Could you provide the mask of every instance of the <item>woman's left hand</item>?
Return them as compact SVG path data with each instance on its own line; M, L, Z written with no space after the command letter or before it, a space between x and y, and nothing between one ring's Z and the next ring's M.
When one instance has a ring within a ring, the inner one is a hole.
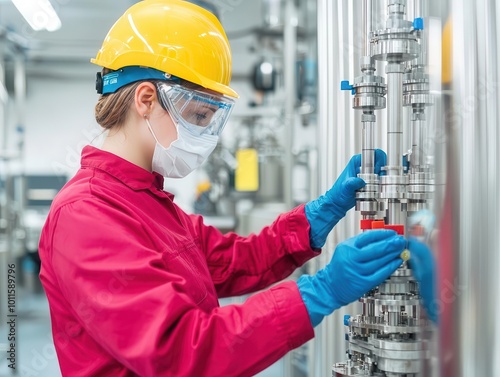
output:
M314 248L321 248L325 243L328 235L336 224L339 221L344 217L348 210L354 207L356 202L356 191L364 187L365 183L362 179L357 177L360 171L361 161L361 155L354 155L331 189L317 199L307 203L305 207L305 213L310 225L310 234L311 246ZM375 152L375 173L379 174L382 168L386 163L386 154L381 150L376 149Z

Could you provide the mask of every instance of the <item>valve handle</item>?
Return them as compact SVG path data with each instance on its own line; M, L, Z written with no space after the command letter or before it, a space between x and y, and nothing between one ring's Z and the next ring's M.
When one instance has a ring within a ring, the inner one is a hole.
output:
M351 93L354 95L356 92L355 88L350 84L348 80L345 80L341 81L341 90L351 90Z

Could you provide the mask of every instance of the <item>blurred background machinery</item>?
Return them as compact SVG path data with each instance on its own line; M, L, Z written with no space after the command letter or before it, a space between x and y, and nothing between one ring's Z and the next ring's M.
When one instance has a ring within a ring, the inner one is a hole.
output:
M316 121L317 82L316 45L316 10L314 2L297 2L285 0L262 0L261 5L261 22L248 30L228 31L228 37L232 40L248 39L248 52L253 58L249 79L251 86L250 96L241 99L246 103L245 109L233 115L234 124L229 127L217 149L204 166L206 175L201 177L195 205L205 217L206 223L217 224L224 220L229 225L233 219L234 228L241 234L256 232L272 222L279 214L311 198L311 182L316 181L315 172L310 163L310 156L316 156L314 141L314 125ZM202 208L208 204L211 213L204 213Z

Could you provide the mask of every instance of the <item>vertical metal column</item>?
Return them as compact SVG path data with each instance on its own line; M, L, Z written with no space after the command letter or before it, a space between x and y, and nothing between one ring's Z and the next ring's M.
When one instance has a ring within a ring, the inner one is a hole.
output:
M350 146L347 131L351 132L351 121L348 103L338 89L338 84L349 65L350 56L344 50L344 41L349 39L350 26L352 21L349 12L352 2L344 1L318 0L318 75L319 79L318 112L318 119L319 131L318 135L319 155L320 181L319 191L322 193L329 189L341 171L339 167L348 161L348 156L357 152ZM346 309L342 307L332 315L324 319L320 326L315 329L316 337L314 341L314 346L317 351L316 356L317 374L313 377L323 377L325 370L331 366L335 360L342 358L345 354L342 319ZM312 263L317 263L319 269L324 266L330 261L335 247L335 243L350 236L348 226L344 224L338 224L328 239L321 256Z
M374 140L375 122L367 121L362 122L362 159L361 174L373 174L375 165L375 152L374 154L375 147Z
M361 174L365 175L374 173L375 159L375 151L374 136L376 121L373 108L366 108L364 114L365 116L362 120L362 159ZM370 50L371 46L369 35L372 29L372 17L371 0L362 0L362 6L361 10L362 14L362 28L363 56L361 62L362 71L367 75L373 75L375 70L374 63L372 59Z
M404 70L403 65L399 63L389 63L386 68L387 78L387 159L387 176L402 175L402 159L403 151L402 138L403 134L402 123L403 74Z
M286 0L285 7L284 32L284 86L286 95L285 100L284 112L285 126L286 128L284 138L284 174L283 195L286 208L291 209L294 207L292 192L293 178L293 169L294 161L293 148L295 121L296 93L297 93L296 82L296 64L297 60L296 56L297 44L297 18L294 0ZM292 375L291 353L284 356L283 361L284 368L283 373L284 377Z
M389 188L388 192L387 217L386 224L405 224L405 214L402 210L401 199L404 199L404 190L405 182L403 178L402 156L403 154L403 129L402 114L403 108L402 104L403 90L403 78L404 68L401 63L389 63L386 68L387 78L387 147L387 161L386 172L387 176L383 178Z
M362 10L361 8L362 16L362 30L363 54L364 57L371 57L371 53L370 48L371 45L369 35L372 29L372 11L371 4L372 6L371 0L362 0Z
M285 148L284 163L284 183L283 187L284 193L284 200L287 208L291 209L294 205L292 195L292 177L294 159L293 152L293 147L295 120L296 95L297 91L296 84L296 64L297 60L296 56L297 44L297 18L294 0L286 0L285 11L284 40L284 84L286 96L285 103L285 120L286 124L284 150Z
M421 52L417 58L409 63L403 81L403 105L411 108L410 125L411 133L411 152L408 157L409 163L409 184L407 188L407 209L409 213L416 212L425 209L429 206L429 200L433 198L435 181L434 180L434 174L431 170L427 160L427 154L425 142L429 124L426 120L426 107L434 105L434 97L430 93L430 82L427 70L428 63L427 40L424 33L420 30L416 32L420 38ZM414 13L416 17L429 20L424 1L419 0L415 0L414 5Z

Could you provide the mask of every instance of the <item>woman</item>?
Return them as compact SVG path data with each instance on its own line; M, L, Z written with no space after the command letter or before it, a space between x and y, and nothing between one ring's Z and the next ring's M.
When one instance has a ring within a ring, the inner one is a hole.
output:
M202 8L180 0L145 0L131 7L111 29L94 62L104 68L97 81L98 91L102 94L96 107L96 119L109 133L101 149L88 146L82 151L81 169L59 194L53 204L40 241L41 277L50 304L54 340L63 376L251 376L313 337L313 327L334 310L355 300L389 276L401 263L399 256L406 242L390 230L369 232L338 245L332 262L314 276L302 276L298 282L284 282L250 297L244 304L219 307L217 298L245 294L261 290L283 279L308 260L318 255L331 229L355 203L355 191L365 184L356 175L360 162L360 156L354 157L334 186L322 197L281 216L258 235L243 237L233 234L223 235L213 227L205 226L201 217L186 214L174 204L172 195L163 191L163 177L183 177L200 165L213 150L238 95L228 86L231 76L231 54L226 36L218 20ZM378 165L384 165L384 153L377 153Z

